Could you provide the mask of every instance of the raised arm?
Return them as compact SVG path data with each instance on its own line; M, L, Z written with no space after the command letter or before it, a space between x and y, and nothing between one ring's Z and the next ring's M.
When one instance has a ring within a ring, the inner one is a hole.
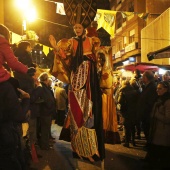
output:
M59 50L57 46L57 43L55 37L52 35L49 36L49 41L52 47L57 51Z

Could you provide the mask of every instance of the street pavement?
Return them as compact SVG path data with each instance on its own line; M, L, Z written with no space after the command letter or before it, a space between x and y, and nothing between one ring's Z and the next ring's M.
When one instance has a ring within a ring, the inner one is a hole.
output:
M38 160L40 161L36 162L31 161L31 163L30 170L145 170L145 164L140 161L140 159L145 157L146 153L147 152L142 149L145 144L145 142L144 137L140 140L136 140L136 142L137 146L133 147L131 144L129 148L124 147L123 144L114 144L116 145L105 144L106 152L106 157L103 162L100 161L93 163L88 162L90 161L78 159L73 158L72 153L70 142L66 142L64 141L58 140L59 135L62 127L59 126L55 124L52 124L51 131L53 137L55 137L55 141L53 143L53 149L47 150L49 151L44 150L40 150L40 148L36 146L38 156L39 156ZM122 133L120 130L120 135L122 138Z

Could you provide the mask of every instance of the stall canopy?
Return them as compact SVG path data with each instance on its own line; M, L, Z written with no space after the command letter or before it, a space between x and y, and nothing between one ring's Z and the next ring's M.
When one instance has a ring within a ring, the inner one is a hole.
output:
M125 70L132 71L132 72L136 70L137 69L141 71L142 73L147 70L150 70L155 72L159 70L159 66L154 64L148 63L134 63L136 64L131 64L118 67L117 68L116 70L124 69Z
M170 46L168 46L166 47L156 51L150 52L147 54L147 57L149 61L150 61L154 59L166 58L170 58Z

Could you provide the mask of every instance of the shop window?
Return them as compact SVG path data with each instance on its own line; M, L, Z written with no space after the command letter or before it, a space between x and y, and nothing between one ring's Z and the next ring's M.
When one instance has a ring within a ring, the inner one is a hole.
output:
M130 31L129 38L129 43L131 43L135 41L135 30L134 29Z
M129 37L129 43L131 43L135 41L135 35L133 35Z
M119 52L122 48L122 41L119 41L118 44L117 48L118 46L118 50Z
M127 42L127 38L128 37L124 36L124 46L126 46Z

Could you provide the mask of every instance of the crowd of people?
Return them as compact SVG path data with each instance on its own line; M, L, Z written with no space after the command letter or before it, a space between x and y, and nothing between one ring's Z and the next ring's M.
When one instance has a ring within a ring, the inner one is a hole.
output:
M118 116L120 117L119 119L123 127L124 133L124 137L122 140L123 145L126 147L130 147L130 143L131 141L133 146L136 146L135 138L141 139L141 133L143 131L146 142L146 144L143 149L147 151L146 157L142 161L148 162L151 168L169 168L169 164L170 144L169 139L170 135L169 131L170 119L169 120L170 112L170 107L168 104L170 100L170 82L169 71L166 71L162 76L158 76L158 74L148 70L141 74L139 70L135 70L133 77L129 78L119 77L119 82L115 86L115 91L114 96L116 104Z
M23 41L19 42L14 52L10 46L10 33L8 28L2 24L0 24L0 107L0 134L1 138L0 143L0 169L5 170L25 170L29 169L29 165L31 158L32 146L39 145L42 150L46 150L50 149L51 125L52 119L58 120L57 116L56 103L56 99L54 96L54 92L51 88L51 81L49 73L43 72L39 75L36 70L38 69L37 65L32 62L31 51L31 44L27 41ZM26 122L29 126L28 130L25 136L23 136L23 131L22 124Z

